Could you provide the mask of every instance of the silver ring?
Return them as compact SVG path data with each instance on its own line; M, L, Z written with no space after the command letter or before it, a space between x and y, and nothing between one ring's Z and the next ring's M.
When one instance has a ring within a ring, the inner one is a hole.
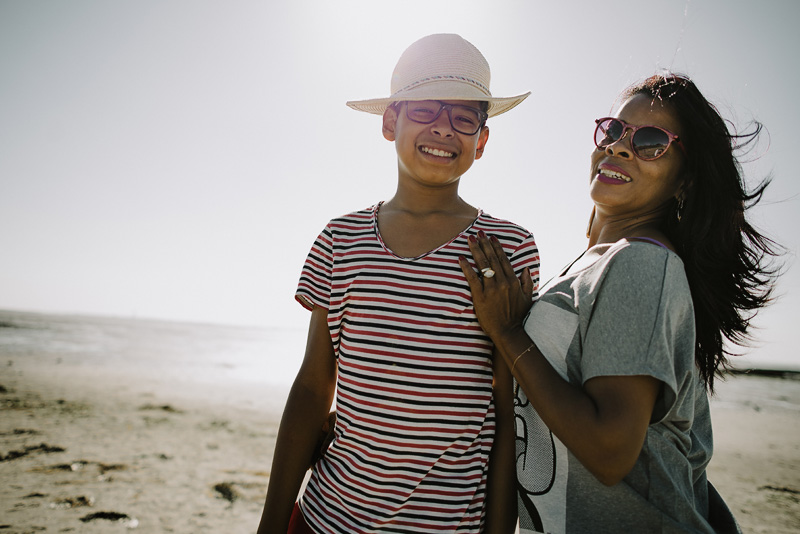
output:
M481 270L482 276L485 278L490 278L494 277L496 273L495 272L491 267L487 267L482 269Z

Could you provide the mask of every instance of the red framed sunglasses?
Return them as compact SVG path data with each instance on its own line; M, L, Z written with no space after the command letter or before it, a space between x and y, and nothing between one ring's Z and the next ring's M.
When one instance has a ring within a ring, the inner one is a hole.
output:
M619 141L630 131L630 143L633 153L639 158L646 161L656 160L664 155L674 141L686 155L686 150L679 137L679 136L660 127L651 125L633 126L617 118L608 117L595 120L597 124L594 135L594 141L597 148L603 150L610 145Z

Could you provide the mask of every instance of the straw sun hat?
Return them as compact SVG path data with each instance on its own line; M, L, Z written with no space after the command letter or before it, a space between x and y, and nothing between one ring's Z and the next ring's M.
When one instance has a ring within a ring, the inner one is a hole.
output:
M458 35L454 34L434 34L422 38L410 45L401 56L393 72L390 90L391 97L347 102L348 107L361 111L381 115L390 104L397 101L442 100L455 100L484 101L488 102L488 116L492 117L508 111L524 100L531 92L512 97L492 97L490 90L490 69L487 61L476 47Z

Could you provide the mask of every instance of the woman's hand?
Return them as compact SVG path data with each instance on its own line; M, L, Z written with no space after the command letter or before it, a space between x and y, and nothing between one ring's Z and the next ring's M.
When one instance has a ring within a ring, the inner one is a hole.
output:
M467 258L460 258L460 265L470 285L477 317L482 327L495 343L495 348L513 371L517 382L545 424L594 476L603 484L612 485L617 483L631 471L641 451L661 383L651 376L599 376L587 380L583 387L571 384L555 370L524 330L523 322L531 306L533 283L527 271L518 280L498 240L479 234L478 239L470 238L470 248L478 271L490 267L496 274L490 278L476 274Z
M494 237L489 238L481 231L476 239L473 235L469 239L469 246L478 271L490 268L495 274L491 277L476 273L468 260L464 257L459 258L461 268L470 286L476 315L483 330L496 342L504 336L523 328L522 324L531 306L533 282L527 268L518 279L499 241Z
M320 431L318 442L310 463L310 468L312 468L326 453L335 436L335 428L337 420L337 412L332 410L329 414Z

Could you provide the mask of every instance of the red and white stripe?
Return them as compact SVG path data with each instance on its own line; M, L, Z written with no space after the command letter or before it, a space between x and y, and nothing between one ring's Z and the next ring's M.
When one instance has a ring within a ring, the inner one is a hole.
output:
M382 244L376 222L377 206L332 220L316 240L304 265L296 295L305 307L321 306L328 309L328 322L338 362L336 406L338 413L336 438L315 468L300 505L311 528L321 533L399 532L479 532L482 524L488 462L494 434L494 409L492 401L491 342L481 329L474 314L469 288L458 263L458 256L470 257L467 238L481 230L499 239L518 274L527 267L538 287L539 255L532 235L525 229L481 212L471 227L445 245L418 258L398 258Z

